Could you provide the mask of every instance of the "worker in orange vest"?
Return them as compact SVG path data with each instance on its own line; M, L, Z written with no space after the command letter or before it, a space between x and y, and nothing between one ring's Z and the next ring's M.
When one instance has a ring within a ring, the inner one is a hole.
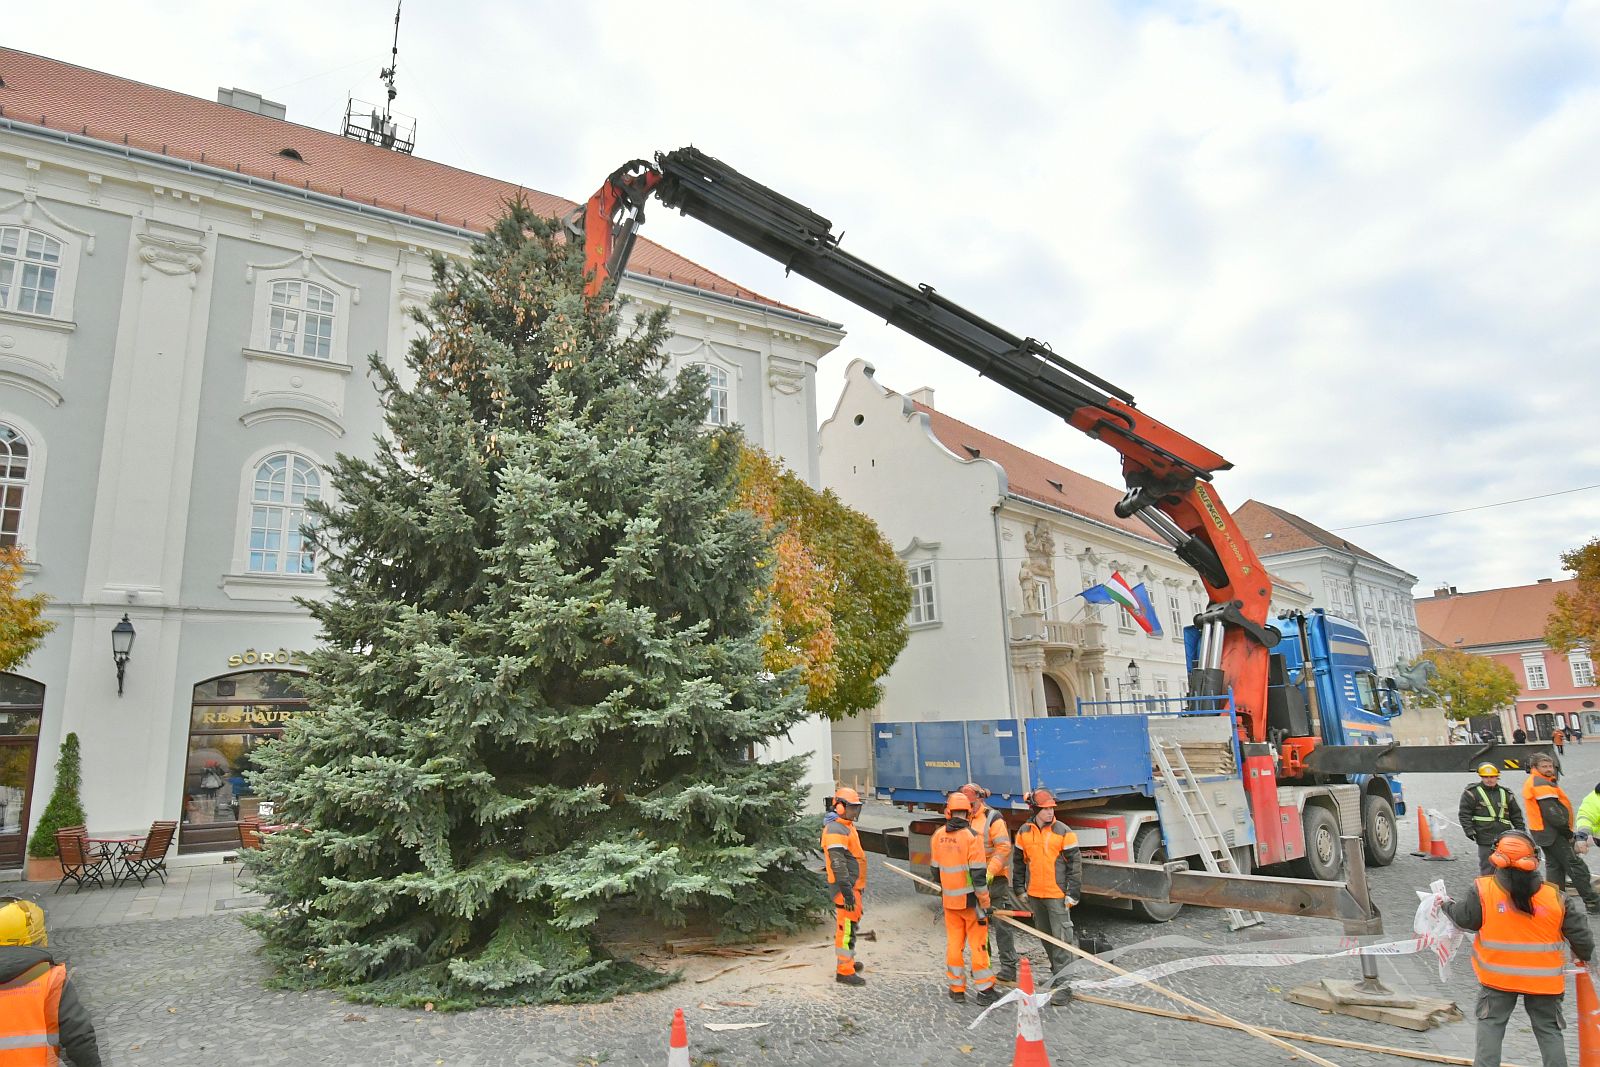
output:
M1017 907L1009 885L1012 845L1010 831L1002 815L984 803L991 792L976 783L968 783L960 789L974 805L971 824L979 833L985 846L987 880L995 908L1007 909ZM1012 983L1016 981L1018 957L1012 928L1007 923L996 921L988 924L994 945L991 958L998 961L997 977L998 982Z
M0 1062L6 1065L52 1067L62 1062L57 1052L64 1053L72 1067L99 1067L102 1063L92 1022L67 976L66 968L46 949L23 945L0 945L0 1051Z
M1593 887L1587 867L1574 851L1575 821L1571 801L1557 783L1559 775L1554 758L1547 753L1533 757L1523 791L1526 826L1536 844L1544 850L1548 879L1560 890L1571 889L1581 897L1589 913L1600 913L1600 896Z
M862 809L862 802L856 790L840 786L832 799L832 810L825 816L821 842L829 885L834 887L833 899L836 921L836 983L860 987L866 983L859 973L860 968L856 961L856 935L863 912L862 896L867 878L865 855L855 825Z
M950 998L965 1002L966 970L963 948L970 952L975 1003L985 1007L997 999L994 989L995 979L988 952L987 914L992 904L987 882L986 853L980 833L971 826L972 804L965 792L958 791L948 794L945 825L933 832L930 849L934 876L941 886L946 935L946 972Z
M1472 962L1481 987L1475 1014L1477 1021L1474 1067L1499 1067L1504 1031L1520 994L1545 1067L1568 1067L1563 1038L1562 1000L1566 989L1564 943L1571 946L1573 956L1584 966L1595 950L1595 941L1586 919L1568 906L1556 887L1539 879L1537 849L1531 835L1515 830L1501 834L1490 857L1495 874L1476 878L1475 891L1464 900L1447 902L1446 913L1459 928L1475 931Z
M1076 944L1070 910L1081 898L1082 862L1076 834L1055 817L1056 800L1049 790L1040 788L1028 795L1033 815L1019 830L1014 839L1013 883L1025 891L1036 929L1068 944ZM1052 974L1051 985L1064 985L1064 970L1074 958L1067 950L1045 942Z

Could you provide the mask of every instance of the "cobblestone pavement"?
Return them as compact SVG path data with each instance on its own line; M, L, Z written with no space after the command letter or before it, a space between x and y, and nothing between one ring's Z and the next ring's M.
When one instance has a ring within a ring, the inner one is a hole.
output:
M668 1024L675 1006L686 1010L693 1058L699 1067L886 1063L899 1067L1003 1067L1011 1062L1015 1015L1009 1010L995 1013L976 1031L966 1029L978 1009L950 1003L941 992L942 932L922 898L873 856L865 924L879 939L861 944L869 986L851 991L832 984L828 929L794 939L793 947L757 961L686 957L686 979L665 990L595 1006L507 1009L448 1015L351 1005L328 994L280 993L262 988L266 969L254 953L254 938L228 910L193 918L54 927L52 943L66 950L112 1065L217 1065L535 1065L664 1064ZM1252 1023L1470 1058L1473 1024L1459 1022L1422 1034L1321 1013L1285 1002L1287 988L1323 977L1357 978L1357 963L1341 960L1271 970L1207 969L1171 977L1168 987ZM1083 1004L1046 1013L1046 1038L1053 1063L1111 1059L1130 1064L1288 1064L1290 1055L1242 1034ZM1077 920L1124 948L1157 936L1183 935L1212 945L1340 932L1333 923L1270 916L1265 927L1231 935L1220 913L1190 909L1162 927L1136 923L1113 911L1085 908ZM1372 873L1375 897L1384 912L1389 938L1407 937L1418 890L1439 876L1461 893L1475 875L1475 853L1453 832L1454 863L1429 863L1404 853L1393 866ZM1470 1014L1476 985L1464 960L1446 985L1421 956L1383 960L1382 979L1399 990L1453 998ZM1406 783L1411 801L1453 815L1463 776L1412 776ZM1600 781L1600 743L1569 748L1566 761L1575 797ZM1518 1014L1507 1037L1506 1063L1538 1063L1527 1020ZM1307 1047L1343 1067L1398 1063L1393 1058L1321 1046ZM1191 954L1191 950L1131 950L1117 962L1136 968ZM711 1033L705 1023L765 1022L759 1029ZM1141 990L1108 994L1128 1001L1164 1003ZM1417 840L1414 816L1400 824L1407 852Z

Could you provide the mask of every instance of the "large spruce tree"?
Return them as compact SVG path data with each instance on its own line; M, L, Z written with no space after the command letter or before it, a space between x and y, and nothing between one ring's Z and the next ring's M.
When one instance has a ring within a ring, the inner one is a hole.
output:
M764 670L758 598L771 556L761 522L734 503L738 432L706 429L705 381L692 369L669 380L659 316L627 327L609 303L584 297L580 250L524 207L514 204L464 263L436 263L437 293L406 359L416 384L372 360L388 426L372 458L341 456L331 478L336 500L316 506L313 536L332 595L310 605L327 643L308 658L311 709L260 755L256 786L300 830L275 834L252 864L271 907L251 919L284 980L341 988L359 999L443 1006L597 998L664 980L603 952L595 925L608 909L672 922L707 914L729 932L793 927L811 918L823 898L804 862L816 828L801 820L801 762L756 763L751 752L805 717L803 689Z

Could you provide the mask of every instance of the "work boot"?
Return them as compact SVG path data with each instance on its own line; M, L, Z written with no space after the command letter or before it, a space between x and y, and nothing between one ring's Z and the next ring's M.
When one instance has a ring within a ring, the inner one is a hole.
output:
M987 1007L995 1002L999 999L999 995L992 988L977 991L972 998L972 1002L980 1007Z
M864 986L866 983L864 978L857 974L836 974L836 983L854 987Z
M1017 978L1015 970L1001 970L996 977L997 982L1015 985Z
M1054 1008L1065 1008L1073 1001L1075 996L1071 987L1067 985L1063 985L1051 990L1051 997L1050 1006Z
M949 991L949 995L950 999L958 1003L966 1003L966 997L964 991Z

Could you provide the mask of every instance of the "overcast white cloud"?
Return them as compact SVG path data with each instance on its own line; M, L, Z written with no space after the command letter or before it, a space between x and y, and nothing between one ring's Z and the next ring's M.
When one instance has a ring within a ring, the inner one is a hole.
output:
M398 108L419 117L419 154L580 199L621 161L692 142L832 219L852 252L912 281L925 281L1014 332L1049 340L1059 352L1131 390L1149 413L1226 454L1237 466L1217 482L1233 505L1255 496L1333 529L1600 484L1595 398L1600 361L1600 4L1015 3L579 4L409 0L402 21ZM386 3L32 5L6 15L6 44L202 96L238 84L287 103L291 120L333 129L349 92L375 97L394 10ZM891 388L936 387L940 408L1110 483L1119 481L1114 454L842 302L715 233L656 209L646 233L757 290L845 324L851 335L821 375L826 412L852 355L870 358ZM1600 534L1600 488L1528 503L1347 531L1351 540L1419 576L1419 593L1442 581L1477 589L1561 576L1557 555Z

